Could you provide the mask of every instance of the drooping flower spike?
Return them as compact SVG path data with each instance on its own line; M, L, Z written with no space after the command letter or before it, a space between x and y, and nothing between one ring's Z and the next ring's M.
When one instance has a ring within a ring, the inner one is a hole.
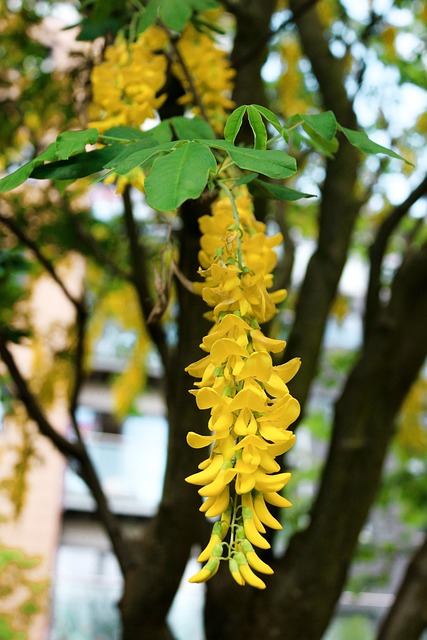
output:
M300 361L296 358L282 365L274 366L271 355L283 350L286 342L269 338L263 334L259 324L271 319L276 312L276 303L284 299L286 291L268 292L277 258L274 249L282 240L281 235L267 237L263 223L256 220L248 194L243 190L235 200L226 187L227 194L214 203L211 214L200 218L202 237L199 258L204 282L196 284L195 288L212 308L213 327L200 346L208 355L185 369L193 376L201 379L192 392L200 409L210 409L211 413L208 425L211 435L201 435L190 431L187 437L188 444L195 448L210 446L210 456L199 465L200 471L186 478L187 482L200 486L199 493L205 500L200 508L208 518L220 518L214 525L210 540L198 559L206 565L189 581L202 582L214 576L222 559L228 561L231 575L239 585L247 584L263 589L266 585L252 570L271 575L272 569L255 553L254 546L265 549L271 546L265 537L266 527L281 529L283 525L270 513L268 505L287 507L291 505L280 493L290 477L290 473L283 473L276 459L292 447L296 437L287 429L299 416L299 404L290 394L286 385L299 369Z

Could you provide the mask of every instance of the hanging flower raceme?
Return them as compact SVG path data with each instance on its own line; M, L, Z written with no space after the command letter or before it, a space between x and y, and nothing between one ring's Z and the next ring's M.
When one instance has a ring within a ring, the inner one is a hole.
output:
M165 83L166 77L167 61L165 55L161 52L167 41L167 36L160 28L153 26L142 33L134 43L128 43L120 34L113 44L107 47L104 61L94 67L91 77L93 100L90 110L91 126L96 127L101 133L112 127L125 125L140 127L146 119L155 118L155 112L165 100L166 94L158 96Z
M202 235L199 257L205 282L196 284L196 289L213 309L211 315L214 325L201 344L206 356L186 369L192 375L201 379L192 392L200 409L210 409L211 413L208 425L211 435L201 435L190 431L187 437L188 444L193 448L211 447L210 456L199 465L200 471L186 478L187 482L200 486L199 493L205 500L200 509L209 518L220 518L215 524L208 544L197 559L206 565L189 581L203 582L215 574L222 559L228 560L231 574L239 585L249 584L262 590L266 585L253 570L267 574L274 572L256 553L254 547L266 549L271 546L264 536L266 528L281 529L281 524L270 512L268 506L286 507L291 505L280 493L290 477L290 473L283 473L276 459L291 448L296 437L287 429L299 415L299 404L290 394L286 385L299 369L300 363L298 357L280 366L273 366L271 354L281 352L285 346L285 341L268 338L263 333L259 324L271 319L276 312L276 303L284 299L286 291L268 292L272 282L271 272L277 260L274 249L282 240L281 234L271 237L265 235L265 225L255 219L248 194L244 191L235 201L227 188L229 197L221 198L212 206L212 216L203 216L200 220Z
M158 95L166 81L167 60L162 51L167 41L167 36L159 27L151 26L139 36L135 42L129 43L120 35L112 45L107 47L104 61L94 67L91 76L93 101L89 108L89 116L93 119L90 125L102 133L115 126L133 126L139 128L145 121L156 117L156 111L166 99L166 94ZM121 194L129 183L141 191L144 191L144 173L138 166L125 176L117 176L114 172L105 179L106 184L116 183L116 192Z

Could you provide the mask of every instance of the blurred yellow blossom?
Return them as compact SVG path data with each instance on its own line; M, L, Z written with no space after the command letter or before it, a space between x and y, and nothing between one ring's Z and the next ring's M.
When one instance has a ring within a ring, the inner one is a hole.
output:
M213 128L220 133L224 126L227 116L227 111L235 107L234 103L230 98L233 87L233 80L235 72L230 65L226 51L220 48L211 37L196 30L190 23L185 29L177 45L178 50L187 70L204 112ZM195 97L186 73L178 59L177 58L171 68L184 87L186 93L179 100L180 104L191 105L193 114L201 115L199 106L195 102Z

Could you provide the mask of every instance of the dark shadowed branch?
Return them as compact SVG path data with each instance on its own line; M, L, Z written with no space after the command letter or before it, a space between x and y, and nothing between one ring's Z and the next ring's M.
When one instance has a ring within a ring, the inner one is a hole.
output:
M265 28L260 30L259 34L254 41L250 42L249 48L244 52L234 58L233 63L234 68L240 71L242 67L251 62L268 43L271 39L280 33L299 18L320 0L305 0L292 10L292 15L283 20L276 28L271 29L269 25ZM233 14L244 21L247 16L245 12L246 8L246 3L235 3L227 0L224 4L229 12Z
M369 252L370 256L370 271L368 288L366 300L365 316L364 320L365 326L365 337L369 334L379 310L380 306L381 272L383 260L391 236L403 218L408 212L412 205L427 193L427 175L414 190L410 194L403 203L394 208L380 226Z
M416 551L408 566L393 603L381 624L377 637L377 640L419 640L423 632L427 627L427 536Z
M48 419L21 373L10 350L5 341L0 335L0 355L9 372L17 391L17 396L23 404L29 416L36 424L41 434L48 438L57 449L68 459L77 463L79 474L87 485L95 501L100 519L108 535L122 571L124 574L133 563L131 551L123 536L118 520L111 511L97 474L87 450L82 441L72 442L57 431Z
M348 254L352 233L359 209L360 203L355 194L359 161L359 153L343 140L334 159L326 162L326 177L323 185L319 214L319 233L317 249L310 260L297 302L294 326L289 339L285 357L301 357L303 366L290 385L291 390L304 408L312 382L316 374L325 327L331 305L336 295L338 285ZM356 118L344 87L345 72L342 60L337 60L331 55L324 31L315 11L310 9L295 19L304 51L310 61L319 85L325 109L332 109L340 122L351 128L357 128ZM290 4L295 16L303 4L302 0L293 0Z
M272 576L269 595L263 592L257 597L253 615L247 624L268 630L263 637L273 640L281 638L281 629L286 628L286 640L318 640L326 629L344 584L361 528L366 520L379 486L385 456L394 431L395 420L408 391L417 378L427 354L427 244L407 257L397 272L392 286L390 302L377 320L375 327L348 379L335 408L333 435L320 486L307 529L294 536L285 555L278 563L278 571ZM275 611L275 628L269 628L269 621Z
M83 245L89 252L92 259L106 269L112 275L117 277L127 282L132 283L132 277L127 271L123 269L112 259L111 255L107 254L96 240L94 236L86 231L78 218L64 203L63 209L69 219L70 224L72 224L74 232Z
M80 309L82 305L81 301L72 295L63 281L59 276L54 266L48 258L46 258L35 242L27 235L21 226L17 224L13 218L2 214L0 214L0 222L10 230L22 243L26 247L32 252L40 264L56 283L60 288L68 300L72 303L76 310Z
M148 261L144 247L140 240L138 226L134 216L129 186L124 191L123 196L124 208L123 216L129 244L131 265L132 265L132 279L139 302L142 315L151 338L158 350L164 366L166 370L168 366L168 351L165 334L160 322L154 322L147 324L147 320L152 314L155 304L153 301L148 281Z

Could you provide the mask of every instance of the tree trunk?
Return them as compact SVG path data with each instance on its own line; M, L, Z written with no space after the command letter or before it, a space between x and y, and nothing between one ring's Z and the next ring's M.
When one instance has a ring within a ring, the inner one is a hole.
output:
M349 377L341 396L336 405L334 432L319 491L308 528L294 537L266 591L258 594L246 622L234 637L250 639L260 635L269 640L319 640L325 632L344 584L360 531L372 505L381 477L381 471L388 444L393 434L394 420L407 393L417 376L427 354L427 332L425 321L427 314L427 248L421 250L407 259L396 276L390 304L376 324L376 328Z
M185 483L184 478L196 470L204 452L192 450L186 443L186 435L189 430L202 431L207 422L188 392L193 385L193 379L183 371L187 365L203 356L199 348L202 337L207 333L211 325L202 317L207 308L202 299L178 285L180 312L179 323L179 339L168 368L170 372L166 390L169 422L169 434L167 467L162 501L157 516L151 521L138 546L138 565L126 574L124 594L121 604L123 627L123 640L162 640L171 637L164 621L178 587L193 544L200 539L200 531L204 524L203 516L198 512L200 499L194 487ZM199 245L198 217L209 210L210 200L185 203L182 210L183 226L180 235L180 270L191 280L195 280L198 266L197 258Z
M427 626L427 536L423 543L417 551L408 566L407 571L398 590L395 601L382 623L377 636L377 640L418 640Z

